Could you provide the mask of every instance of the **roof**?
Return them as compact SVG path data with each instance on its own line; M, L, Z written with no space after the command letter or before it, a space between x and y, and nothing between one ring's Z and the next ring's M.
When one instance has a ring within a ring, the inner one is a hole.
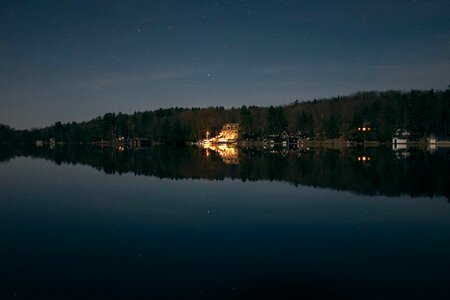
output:
M410 131L406 129L402 128L397 128L399 129L394 130L393 135L393 137L404 137L402 138L410 137L412 135Z
M433 138L433 137L439 141L450 141L450 137L446 135L442 134L437 134L431 133L433 134L430 134L428 138Z
M404 132L408 132L410 131L404 128L396 128L398 129L394 130L394 132L400 132L400 131Z
M222 126L222 130L237 130L239 127L239 123L227 123Z

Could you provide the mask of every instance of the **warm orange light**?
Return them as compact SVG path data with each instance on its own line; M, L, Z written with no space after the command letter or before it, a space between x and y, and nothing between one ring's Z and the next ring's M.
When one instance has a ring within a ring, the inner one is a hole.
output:
M358 161L367 162L365 161L370 161L371 159L371 157L369 156L358 156L357 159Z

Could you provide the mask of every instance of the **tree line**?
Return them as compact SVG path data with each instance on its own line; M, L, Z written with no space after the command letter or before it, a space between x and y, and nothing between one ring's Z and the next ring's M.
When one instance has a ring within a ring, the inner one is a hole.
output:
M312 139L361 139L358 127L368 123L373 130L365 138L383 141L389 140L395 128L405 128L414 133L417 138L424 138L431 133L448 134L450 129L450 87L446 90L412 90L408 92L395 91L373 92L360 92L347 96L341 96L325 99L302 102L296 101L287 105L264 107L253 106L237 108L212 107L204 108L172 108L126 114L122 113L108 113L86 122L56 123L48 127L23 130L16 130L6 125L0 124L0 142L5 143L33 143L37 140L47 141L52 138L58 142L69 143L88 143L101 140L111 140L119 135L128 138L147 138L156 143L173 144L180 144L204 138L206 131L216 134L225 123L240 123L240 139L259 140L268 135L279 134L283 131L295 133L299 131Z

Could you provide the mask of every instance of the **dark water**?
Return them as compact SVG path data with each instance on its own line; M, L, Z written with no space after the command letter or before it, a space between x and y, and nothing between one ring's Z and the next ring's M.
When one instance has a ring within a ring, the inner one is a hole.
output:
M4 148L0 152L0 299L65 299L69 298L126 299L193 298L230 299L287 298L308 299L450 299L450 153L444 149L433 151L414 149L394 152L389 149L304 149L281 153L275 150L237 149L158 148L119 151L95 148Z

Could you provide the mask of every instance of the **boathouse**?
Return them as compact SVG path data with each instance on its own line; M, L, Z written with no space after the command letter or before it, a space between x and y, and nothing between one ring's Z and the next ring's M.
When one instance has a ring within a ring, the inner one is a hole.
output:
M427 139L429 144L432 145L441 145L450 146L450 137L446 135L440 134L433 134L433 133L429 135Z
M412 137L412 136L411 132L403 128L398 128L400 129L396 129L393 134L392 143L394 147L400 144L406 144L410 142Z

